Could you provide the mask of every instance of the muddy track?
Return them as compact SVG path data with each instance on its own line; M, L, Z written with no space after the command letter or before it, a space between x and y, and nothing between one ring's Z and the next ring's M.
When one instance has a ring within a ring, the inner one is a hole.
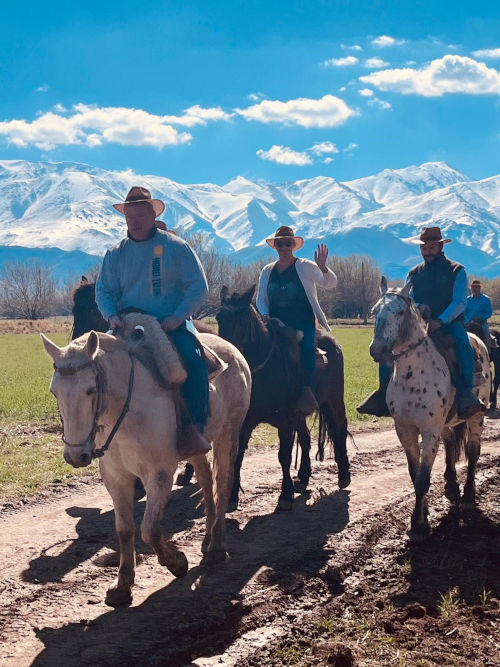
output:
M227 518L228 563L208 571L199 566L204 522L192 494L196 486L174 490L166 512L164 532L173 534L191 564L186 578L176 579L160 565L144 544L137 539L138 564L133 606L113 611L103 603L106 589L116 574L115 540L110 499L102 485L84 484L48 499L5 511L0 517L0 665L144 665L417 664L411 620L436 620L436 644L442 647L461 639L458 627L447 638L439 623L447 621L439 612L440 595L459 579L464 566L450 565L450 553L438 551L449 537L464 545L464 529L475 552L463 556L478 563L484 590L489 592L476 635L485 639L473 654L483 661L465 663L458 652L449 664L490 664L499 664L493 629L498 584L492 584L489 564L500 541L498 518L500 447L500 422L489 420L478 473L479 508L472 523L452 509L442 495L443 453L439 454L433 471L430 516L434 531L427 544L417 549L409 546L404 533L414 499L404 456L392 430L356 435L356 447L350 446L353 480L349 490L339 491L336 486L336 467L331 459L314 464L310 496L297 496L292 512L274 514L281 478L275 448L253 449L245 461L242 477L244 492L239 510ZM436 572L436 580L416 586L424 553L428 572ZM469 608L475 606L481 590L470 592ZM143 501L135 508L138 523L144 508ZM440 655L435 644L429 643L429 655ZM408 617L410 605L420 604L418 611ZM463 599L467 598L466 584L460 584ZM470 635L471 648L480 643ZM481 540L469 531L481 531Z

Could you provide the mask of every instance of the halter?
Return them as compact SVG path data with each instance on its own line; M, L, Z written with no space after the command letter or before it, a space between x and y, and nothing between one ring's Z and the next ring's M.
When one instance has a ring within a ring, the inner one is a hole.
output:
M71 443L65 439L63 431L62 439L65 445L69 447L77 448L85 446L90 442L92 446L92 458L99 458L103 456L109 447L124 418L129 410L133 387L135 371L135 359L129 351L129 356L131 364L128 387L127 397L121 412L104 445L100 448L95 448L95 434L104 427L98 423L103 411L103 401L102 372L96 362L90 361L75 367L67 368L58 368L54 363L54 371L62 375L72 375L86 368L91 367L94 372L96 385L97 399L93 423L92 427L89 434L85 440L79 443Z
M419 339L415 343L411 343L408 347L397 354L394 354L391 350L392 357L395 362L402 357L408 355L412 351L421 345L428 336L427 332L424 336ZM396 292L391 292L394 294L399 298L400 298L406 303L407 307L411 309L411 303L410 299Z

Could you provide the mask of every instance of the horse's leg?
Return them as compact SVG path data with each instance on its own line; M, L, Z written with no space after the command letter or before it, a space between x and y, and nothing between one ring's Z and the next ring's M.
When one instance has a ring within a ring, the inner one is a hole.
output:
M180 472L177 476L175 482L177 486L187 486L191 481L192 477L194 473L194 468L191 463L187 462L185 465L184 472Z
M132 588L135 576L135 555L134 538L135 530L133 514L135 476L123 471L112 474L106 471L105 467L101 463L100 470L104 483L113 501L115 517L115 525L119 543L120 559L118 575L107 591L105 601L110 606L130 605L132 601Z
M444 492L447 499L452 503L457 503L460 499L460 492L456 472L456 463L459 459L460 447L460 443L457 437L458 435L454 428L445 428L442 434L442 437L445 448L445 452L446 464L444 476L445 480L445 488Z
M206 519L206 531L201 548L203 555L207 552L211 537L211 529L216 519L215 506L213 494L213 484L212 471L209 463L205 455L200 455L192 458L192 460L196 474L198 483L203 493L203 500Z
M292 479L290 474L290 470L292 459L293 437L294 430L292 419L283 419L278 428L279 440L279 453L278 457L282 468L283 477L280 497L275 511L286 511L291 510L294 498L294 491Z
M496 410L497 404L497 392L500 385L500 362L494 361L494 372L493 389L491 399L491 407Z
M433 464L437 453L440 435L429 430L422 433L422 447L419 467L414 482L416 498L415 508L412 517L411 524L410 539L417 541L424 539L429 533L430 529L428 519L428 504L427 495L430 485L430 477Z
M301 459L298 474L298 479L295 480L294 485L294 489L295 493L303 493L307 491L307 487L310 479L311 473L310 453L311 443L310 432L305 417L301 415L301 416L297 418L296 425L298 440L301 450Z
M146 508L141 526L141 535L143 540L152 547L158 558L159 563L166 566L176 577L184 576L188 569L188 563L185 556L172 541L165 539L161 532L161 521L164 509L172 488L173 478L173 471L162 470L153 471L145 480L145 486L147 494Z
M246 449L247 449L251 434L256 425L254 420L249 420L246 418L240 430L238 441L238 449L234 466L232 488L226 512L230 513L237 510L239 501L240 479L241 469Z
M470 417L467 423L468 429L468 437L465 446L465 451L468 464L466 481L463 494L462 505L465 509L473 508L475 504L475 477L477 462L480 456L481 438L484 425L484 418L483 414L477 414Z
M232 488L236 454L238 445L239 427L227 423L215 441L213 447L214 452L213 465L215 496L215 509L216 513L215 520L212 524L210 530L211 537L205 559L205 564L210 565L225 561L227 556L225 544L225 519L229 498Z

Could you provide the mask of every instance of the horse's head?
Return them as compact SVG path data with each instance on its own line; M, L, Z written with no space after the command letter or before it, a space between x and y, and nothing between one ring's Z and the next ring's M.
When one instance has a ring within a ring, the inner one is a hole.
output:
M73 304L72 312L74 320L72 340L92 330L103 332L108 330L109 327L107 322L102 316L97 306L95 299L95 283L82 282L72 294Z
M372 358L378 362L386 361L391 358L394 347L405 342L409 337L417 324L423 328L424 324L419 312L409 294L411 290L411 283L407 283L402 289L395 288L387 289L379 300L372 308L372 313L375 317L374 336L369 349Z
M251 324L252 320L258 317L256 310L252 307L252 301L255 290L255 284L246 291L242 293L233 292L230 296L228 288L223 286L220 293L221 305L216 317L219 329L219 335L233 344L241 350L251 330Z
M54 362L54 372L49 390L56 396L63 429L63 441L65 445L63 456L66 462L74 467L84 467L91 463L98 418L101 406L102 387L99 387L100 376L96 361L99 345L99 338L93 330L87 337L83 337L62 349L42 334L41 335L45 350Z

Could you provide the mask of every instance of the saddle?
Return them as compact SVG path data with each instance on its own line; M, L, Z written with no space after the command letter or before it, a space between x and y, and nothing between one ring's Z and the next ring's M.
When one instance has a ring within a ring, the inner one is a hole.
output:
M277 336L281 343L288 350L288 354L292 357L295 362L300 364L300 355L298 345L304 336L302 331L286 325L278 318L270 318L268 322L268 328L270 332ZM316 345L316 370L328 365L327 352Z

